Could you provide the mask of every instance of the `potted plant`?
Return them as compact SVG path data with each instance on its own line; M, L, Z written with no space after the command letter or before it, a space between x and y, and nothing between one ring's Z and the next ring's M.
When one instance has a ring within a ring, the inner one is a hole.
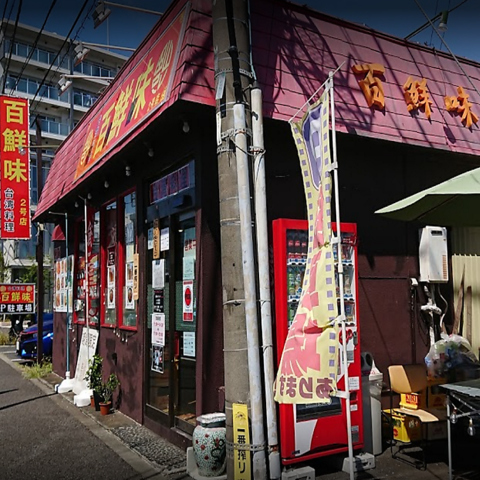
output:
M100 398L100 411L102 415L106 415L110 412L112 405L112 399L113 393L120 383L116 374L112 373L108 378L106 382L102 382L96 387L96 391Z
M88 388L92 390L92 406L95 406L96 410L99 411L99 403L100 399L97 393L97 387L101 386L102 380L102 372L103 358L99 355L94 355L89 362L89 367L86 373L85 379L87 382Z

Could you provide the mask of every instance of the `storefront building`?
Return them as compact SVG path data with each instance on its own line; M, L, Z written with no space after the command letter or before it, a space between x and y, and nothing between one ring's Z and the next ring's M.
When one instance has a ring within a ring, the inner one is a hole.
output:
M104 371L117 373L121 381L120 411L179 444L189 445L197 414L223 410L223 340L219 208L211 2L199 0L175 1L116 78L58 150L35 217L64 225L62 211L68 215L68 253L74 256L73 325L69 335L72 367L76 364L78 345L86 320L86 305L90 328L99 329L98 353L104 358ZM392 363L422 362L429 343L419 309L420 297L412 292L411 278L418 278L418 226L392 221L373 215L377 209L464 171L479 166L480 140L476 114L480 114L480 65L461 58L459 66L451 56L281 1L251 1L252 60L264 97L268 222L281 218L305 218L305 201L297 154L288 122L334 70L337 137L342 221L358 224L360 323L363 350L372 352L381 371ZM58 266L53 359L55 372L63 376L66 366L66 289ZM66 257L66 244L57 244L57 260ZM447 284L443 295L452 301L454 288Z

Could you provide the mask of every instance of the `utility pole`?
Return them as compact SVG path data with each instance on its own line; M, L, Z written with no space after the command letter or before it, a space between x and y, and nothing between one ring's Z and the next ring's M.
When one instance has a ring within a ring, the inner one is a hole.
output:
M227 456L227 479L233 479L235 466L232 447L234 443L233 404L244 404L248 406L250 423L253 464L253 478L260 480L267 479L264 444L263 408L261 394L261 385L255 281L254 251L246 243L253 245L248 174L248 137L250 130L250 82L251 78L248 9L247 0L215 0L213 4L213 38L215 62L217 141L217 153L219 184L223 309L225 393Z
M43 321L44 299L44 291L43 272L44 274L43 261L44 256L43 252L44 248L43 242L44 238L43 225L37 222L37 239L36 250L37 272L37 363L41 364L43 360ZM40 118L36 117L36 143L38 146L36 149L37 185L37 205L43 188L42 154L42 150L41 146L42 142Z

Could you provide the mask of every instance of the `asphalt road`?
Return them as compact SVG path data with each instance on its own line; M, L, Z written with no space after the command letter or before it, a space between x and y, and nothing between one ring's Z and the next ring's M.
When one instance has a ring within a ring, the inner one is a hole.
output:
M12 346L0 346L0 479L5 480L29 479L68 480L82 479L129 480L142 478L135 469L98 437L86 423L84 414L60 396L46 389L40 382L24 379L19 370L11 360L15 358Z

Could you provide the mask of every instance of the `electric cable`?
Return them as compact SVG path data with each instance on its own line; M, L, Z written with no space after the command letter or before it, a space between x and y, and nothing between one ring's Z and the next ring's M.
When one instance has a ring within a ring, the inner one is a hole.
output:
M82 23L75 33L75 36L71 41L72 44L78 37L81 31L84 27L86 21L89 17L96 4L93 1L92 5L82 21ZM67 50L62 57L57 68L53 71L53 75L54 74L58 73L59 70L64 61L66 56L69 55L69 50ZM30 113L35 112L35 108L40 104L39 100L36 105L34 109L32 105L30 107ZM45 77L44 80L41 82L45 82ZM42 86L44 84L43 83L40 85Z
M69 39L75 27L83 12L90 0L85 0L70 30L66 36L63 43L45 74L35 94L33 99L31 100L30 105L31 110L34 110L36 108L33 105L48 76L51 71L54 64L60 54L60 52L64 50L66 44L70 41ZM32 120L31 127L35 123L36 118ZM37 104L40 103L38 99Z
M16 33L20 15L21 11L22 5L23 0L19 0L19 4L15 21L14 28L13 32L10 46L10 50L3 78L2 89L2 94L3 92L4 94L7 75L13 51L13 47ZM12 9L13 7L14 3L13 5L12 3Z
M10 93L13 94L20 80L22 75L30 60L37 46L46 24L55 5L58 0L52 0L52 2L46 17L41 28L40 29L36 37L28 55L22 67L20 72L17 77L15 84L11 89Z

